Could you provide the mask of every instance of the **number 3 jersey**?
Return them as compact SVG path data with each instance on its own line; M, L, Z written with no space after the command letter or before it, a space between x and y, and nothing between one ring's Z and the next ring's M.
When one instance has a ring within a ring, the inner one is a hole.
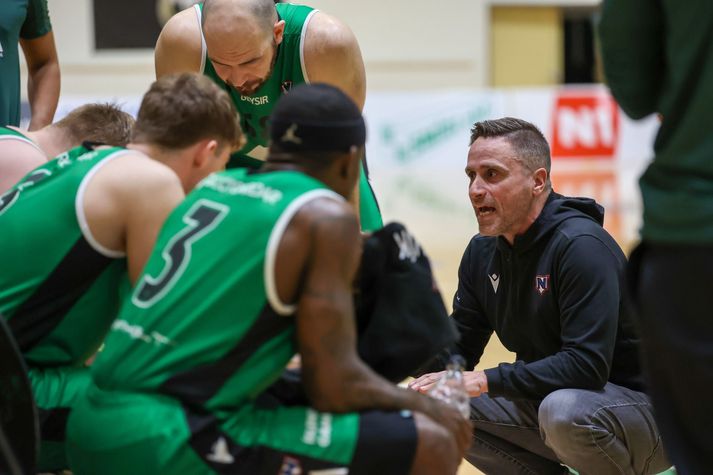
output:
M0 197L0 312L6 319L29 366L46 367L81 364L97 350L118 310L118 287L126 283L126 264L123 254L103 248L92 236L85 218L83 202L85 189L90 179L103 165L128 151L115 148L93 151L78 147L35 169Z
M281 238L291 219L303 205L317 198L343 199L318 181L299 172L285 171L251 174L245 169L236 169L207 177L169 217L159 235L157 243L131 296L127 298L106 340L104 349L92 367L94 383L103 390L154 392L175 397L188 406L216 412L223 410L233 411L256 396L279 376L295 351L293 306L281 302L276 292L275 261Z

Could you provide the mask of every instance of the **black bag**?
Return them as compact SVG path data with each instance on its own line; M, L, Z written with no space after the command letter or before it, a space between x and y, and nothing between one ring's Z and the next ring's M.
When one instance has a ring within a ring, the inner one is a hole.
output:
M383 377L395 383L415 374L446 348L451 346L458 340L458 333L452 320L448 315L440 294L435 284L428 259L416 241L401 224L391 223L365 238L364 247L355 297L358 354L366 364ZM271 408L281 405L305 405L309 403L301 381L300 370L286 370L281 377L259 397L257 403L260 407Z
M358 353L365 362L378 373L393 382L399 382L408 376L414 374L445 348L453 345L458 340L458 333L453 322L449 317L431 271L430 262L413 236L400 223L390 223L365 239L361 268L355 302L358 333Z

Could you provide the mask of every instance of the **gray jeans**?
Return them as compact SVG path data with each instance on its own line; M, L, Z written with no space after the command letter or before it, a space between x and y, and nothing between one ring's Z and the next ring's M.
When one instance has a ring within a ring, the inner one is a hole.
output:
M670 467L663 450L660 435L655 423L650 402L646 395L608 382L602 391L563 389L551 393L539 404L533 401L512 401L499 397L490 398L487 394L471 399L471 418L474 424L474 441L465 458L485 474L565 474L569 472L561 463L575 469L580 475L635 474L656 474Z

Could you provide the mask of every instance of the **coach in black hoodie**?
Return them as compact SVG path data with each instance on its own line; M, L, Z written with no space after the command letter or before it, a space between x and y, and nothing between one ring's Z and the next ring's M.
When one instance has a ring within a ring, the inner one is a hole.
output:
M551 474L568 473L561 461L583 474L634 474L657 473L668 467L647 396L643 392L638 356L638 339L624 305L621 288L626 256L602 226L604 209L589 198L568 198L551 191L549 146L540 131L530 123L518 119L506 118L474 124L466 172L470 180L469 194L481 231L472 239L462 258L453 315L462 336L455 350L465 356L467 369L476 366L493 331L516 357L516 363L502 363L495 368L465 372L466 385L471 397L471 417L474 423L474 442L467 459L483 472L495 474L524 473ZM430 373L412 382L411 388L428 391L442 373Z

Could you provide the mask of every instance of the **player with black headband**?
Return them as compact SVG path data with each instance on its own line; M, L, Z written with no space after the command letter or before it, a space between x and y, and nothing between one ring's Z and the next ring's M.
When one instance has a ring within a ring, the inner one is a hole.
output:
M272 119L270 155L260 171L232 170L209 177L170 215L133 293L126 301L92 369L93 384L70 418L68 430L72 468L75 474L243 473L247 474L346 473L355 474L455 473L470 438L470 424L455 410L434 399L394 386L371 371L356 355L352 285L359 262L362 240L356 215L346 200L354 189L367 132L359 108L338 88L322 84L299 86L279 101ZM255 398L278 378L292 356L301 352L304 384L312 406L262 406Z

